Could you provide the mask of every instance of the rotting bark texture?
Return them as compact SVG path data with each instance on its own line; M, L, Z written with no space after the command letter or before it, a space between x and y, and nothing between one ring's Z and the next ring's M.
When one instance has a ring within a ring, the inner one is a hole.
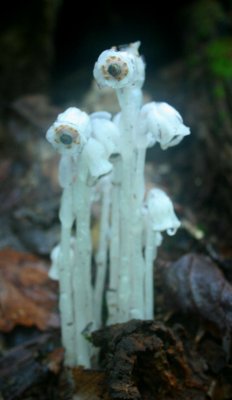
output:
M64 374L63 372L61 384L60 386L65 396L60 398L63 400L72 400L73 398L76 400L109 400L113 399L109 396L107 384L107 377L104 371L92 370L85 369L82 367L74 367L71 372L71 380L67 369Z
M108 375L109 393L113 399L135 400L146 399L166 400L171 399L189 399L198 400L206 398L207 387L207 383L203 373L203 363L191 352L191 366L188 360L189 351L175 332L158 322L134 320L132 320L127 323L114 325L105 329L100 330L93 333L93 341L96 346L101 347L104 366Z

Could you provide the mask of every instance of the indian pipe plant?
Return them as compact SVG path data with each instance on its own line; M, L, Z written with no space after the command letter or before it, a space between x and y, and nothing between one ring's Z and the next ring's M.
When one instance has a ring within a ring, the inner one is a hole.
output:
M100 328L103 323L110 324L127 321L132 318L143 319L154 319L153 263L156 256L157 247L161 245L163 232L173 236L180 225L171 201L167 194L159 188L153 188L145 193L144 167L147 148L159 143L163 150L178 144L191 131L184 125L180 114L172 107L166 103L151 102L144 105L142 89L145 76L145 63L138 51L141 42L136 42L126 46L107 50L102 53L95 64L93 73L99 87L109 87L115 90L121 111L115 117L106 111L96 112L90 115L73 106L60 114L47 132L46 138L61 155L59 167L59 181L63 190L59 215L61 226L60 242L51 253L52 265L50 272L51 277L59 280L60 288L59 302L61 318L62 340L65 351L65 363L69 366L80 365L90 367L93 350L85 335L86 331ZM92 277L91 209L94 202L99 200L101 207L98 249L94 254L96 270L94 283ZM103 304L107 305L103 314Z

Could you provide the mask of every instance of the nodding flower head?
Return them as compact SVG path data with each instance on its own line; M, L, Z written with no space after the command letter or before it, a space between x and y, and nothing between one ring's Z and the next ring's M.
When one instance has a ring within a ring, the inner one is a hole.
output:
M168 235L174 235L179 227L180 226L180 222L175 214L172 202L165 192L160 189L157 188L150 190L147 196L146 203L148 219L152 224L152 229L157 232L167 231Z
M48 130L46 136L47 140L61 153L77 154L81 152L84 145L88 139L90 135L91 129L90 120L87 114L74 107L70 107L64 112L58 115L57 119L54 123Z
M139 41L127 47L124 47L122 50L118 51L114 48L104 51L99 57L95 65L93 73L96 80L100 87L107 86L116 89L122 88L129 85L134 85L138 84L141 86L144 80L144 63L138 53Z
M92 127L92 136L102 144L106 152L107 157L112 157L112 159L120 153L119 145L120 141L120 132L117 126L110 120L111 116L109 113L100 112L96 112L90 115Z
M162 149L164 150L168 148L178 144L185 136L190 134L190 129L184 125L182 118L178 111L165 102L152 102L144 105L141 110L140 119L140 131L146 135L148 141L150 140L149 146L153 145L155 142L159 142Z

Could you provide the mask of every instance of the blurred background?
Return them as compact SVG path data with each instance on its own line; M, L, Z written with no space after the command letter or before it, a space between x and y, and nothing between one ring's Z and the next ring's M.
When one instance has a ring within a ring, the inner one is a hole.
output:
M124 44L138 40L142 42L142 51L146 57L148 72L152 73L159 68L172 62L183 55L189 22L186 15L190 6L195 2L175 1L168 5L161 1L155 7L149 2L145 1L142 5L133 7L127 3L120 5L110 1L87 3L82 3L80 8L77 2L70 0L36 0L32 2L28 0L6 4L6 8L1 13L1 73L1 93L8 98L14 98L18 95L49 89L53 90L54 101L59 102L72 98L76 99L80 92L80 88L90 85L92 77L92 67L100 52L110 47L114 44Z
M60 112L70 105L80 107L89 112L101 109L116 112L118 108L114 96L110 93L101 93L93 83L92 74L94 63L100 53L113 45L123 44L141 40L141 54L145 56L147 76L144 87L145 101L166 101L180 111L186 125L190 126L192 134L176 147L163 152L157 146L148 151L148 181L164 188L175 201L176 210L183 222L183 227L177 238L180 254L188 250L197 243L215 249L230 258L231 226L232 146L232 4L230 0L210 0L159 2L155 4L145 1L136 6L108 1L80 4L71 0L8 1L0 15L0 147L0 178L1 186L0 201L1 221L0 247L10 246L47 256L59 237L58 213L60 189L57 183L57 171L58 157L46 142L45 137L46 130Z

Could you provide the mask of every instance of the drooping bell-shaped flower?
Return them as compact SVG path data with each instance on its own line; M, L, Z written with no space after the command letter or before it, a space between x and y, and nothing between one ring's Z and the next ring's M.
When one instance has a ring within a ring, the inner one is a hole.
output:
M91 120L92 132L93 137L97 140L103 145L107 155L107 157L114 156L120 153L119 144L120 137L120 133L118 128L111 120L111 114L104 112L96 112L90 115Z
M140 120L138 132L139 140L149 147L158 142L163 150L167 149L167 148L178 144L185 136L190 134L190 129L184 125L183 120L181 116L177 110L164 102L156 103L158 102L152 102L144 105L141 110L140 115Z
M62 154L78 155L82 150L91 133L91 128L90 119L88 115L84 112L74 107L70 107L64 112L58 115L57 120L53 124L48 130L46 136L47 140L52 144L54 148Z
M52 250L50 257L51 259L51 267L50 267L48 275L51 279L59 281L59 265L58 265L60 254L60 245L56 245Z
M103 145L97 140L96 139L91 137L88 141L83 151L83 157L86 163L89 173L89 178L88 182L90 185L96 182L96 180L112 171L112 165L108 160L108 156ZM80 177L82 173L80 170Z
M153 231L161 232L166 231L170 235L174 235L176 231L180 226L180 222L177 217L174 211L173 205L170 199L165 192L157 188L153 188L155 189L150 190L147 197L146 201L147 213L151 222Z
M95 65L93 73L96 80L99 86L103 87L107 86L116 89L118 89L132 85L138 84L141 88L144 80L144 63L138 53L140 42L136 42L128 46L121 46L119 51L114 47L109 50L105 50L99 57Z
M51 266L48 273L49 277L53 280L59 280L59 268L60 259L61 247L60 243L59 243L52 249L50 257L51 261ZM70 257L71 263L73 263L75 259L75 255L74 251L75 245L75 238L73 237L71 237L70 243L70 247L69 249L70 253Z

